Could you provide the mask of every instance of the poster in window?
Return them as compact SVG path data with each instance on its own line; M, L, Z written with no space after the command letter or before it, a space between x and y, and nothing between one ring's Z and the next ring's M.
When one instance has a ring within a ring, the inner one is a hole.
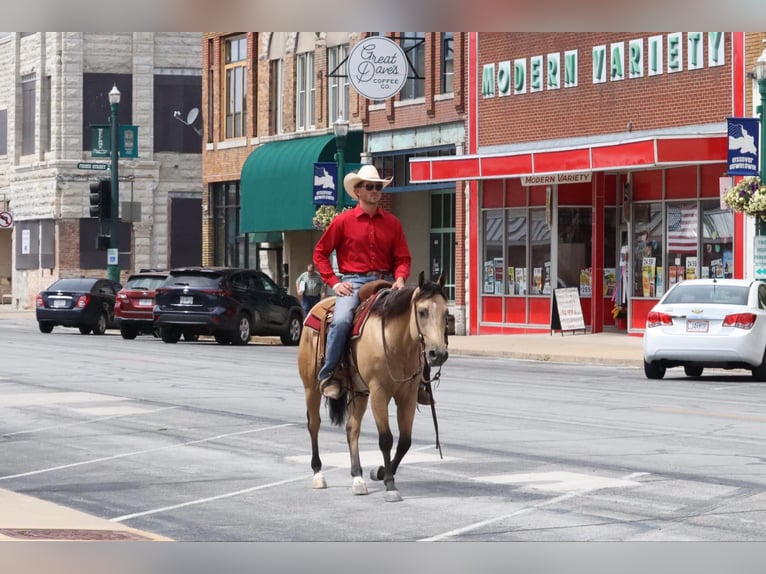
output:
M516 267L515 272L516 280L518 284L518 295L527 295L527 277L526 268L520 268Z
M551 261L545 261L544 266L543 288L542 290L543 294L551 294Z
M541 294L543 289L543 271L541 267L535 267L533 270L533 281L532 294Z
M489 260L484 262L484 287L483 292L489 294L494 294L494 260Z
M613 297L616 286L616 268L604 268L604 297Z
M723 267L723 258L717 259L711 260L710 265L710 276L717 278L724 278Z
M656 280L655 295L660 298L665 292L663 280L664 280L663 273L663 266L656 266Z
M510 294L518 294L518 285L515 276L513 267L507 267L508 275L508 280L509 290Z
M698 266L697 256L687 256L685 259L685 264L686 268L685 273L685 279L696 279L698 276L697 270Z
M644 297L653 297L655 294L655 272L656 258L652 257L644 257L642 261L642 292Z
M495 276L494 289L494 293L501 296L504 292L503 262L503 257L495 257L494 260L494 270Z
M725 278L732 278L733 266L732 249L724 249L722 253L722 263L723 273Z
M579 295L583 297L592 297L592 268L585 268L580 270L580 284Z

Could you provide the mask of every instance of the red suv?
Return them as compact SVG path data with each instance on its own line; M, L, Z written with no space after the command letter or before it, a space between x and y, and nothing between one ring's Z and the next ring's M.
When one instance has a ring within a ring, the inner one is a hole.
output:
M142 271L130 276L127 282L117 294L114 310L114 319L120 330L123 339L134 339L139 334L155 334L153 322L153 310L155 302L155 289L164 282L168 275L168 271Z

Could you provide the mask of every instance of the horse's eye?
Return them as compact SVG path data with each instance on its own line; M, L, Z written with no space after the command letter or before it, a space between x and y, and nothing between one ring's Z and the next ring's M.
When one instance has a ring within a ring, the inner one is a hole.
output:
M418 313L421 318L426 318L428 315L428 310L424 308L420 308L422 309L419 309Z

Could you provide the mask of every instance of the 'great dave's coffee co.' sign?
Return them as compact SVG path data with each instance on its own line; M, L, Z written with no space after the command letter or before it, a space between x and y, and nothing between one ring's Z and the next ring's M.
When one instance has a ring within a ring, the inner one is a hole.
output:
M371 100L380 100L389 98L397 94L403 87L408 75L408 63L405 53L399 44L383 36L371 36L356 44L349 55L347 62L348 75L351 84L358 93Z

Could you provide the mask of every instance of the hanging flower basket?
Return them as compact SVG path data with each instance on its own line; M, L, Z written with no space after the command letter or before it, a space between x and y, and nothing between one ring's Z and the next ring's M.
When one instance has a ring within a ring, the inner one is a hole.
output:
M766 187L758 176L744 177L739 183L731 188L724 197L724 203L731 209L760 219L766 222Z
M316 211L312 221L314 228L320 231L324 231L328 227L330 223L338 214L335 205L321 205ZM346 207L343 211L352 208L350 207Z

